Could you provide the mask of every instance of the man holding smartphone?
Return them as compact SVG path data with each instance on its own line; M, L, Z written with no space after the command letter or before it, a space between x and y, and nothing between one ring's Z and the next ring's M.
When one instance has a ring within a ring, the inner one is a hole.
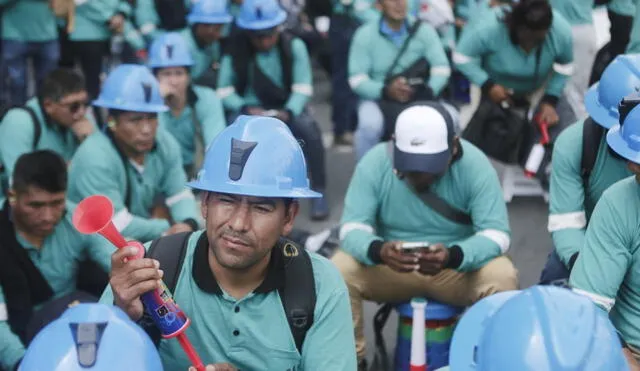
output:
M425 297L456 306L466 306L497 292L516 289L518 285L517 271L505 254L510 244L510 234L507 213L498 177L487 157L478 148L456 136L454 119L440 103L424 102L410 106L398 116L393 142L379 144L364 156L357 166L347 192L340 233L341 248L332 259L345 278L350 293L360 369L365 369L365 342L362 319L362 299L380 302L403 302L415 297Z

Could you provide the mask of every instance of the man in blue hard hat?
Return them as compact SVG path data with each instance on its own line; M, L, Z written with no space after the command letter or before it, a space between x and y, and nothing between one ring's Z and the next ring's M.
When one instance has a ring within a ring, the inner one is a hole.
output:
M312 187L322 194L326 188L325 150L318 125L306 108L308 102L313 93L312 82L312 72L306 47L303 41L280 30L287 15L276 0L245 0L235 23L241 30L233 39L230 53L223 58L218 83L217 93L230 115L242 114L261 115L276 117L288 125L295 136L304 142L303 149L309 165ZM329 204L324 197L311 200L311 219L322 220L329 216Z
M144 331L127 317L122 310L113 305L97 304L79 304L68 309L61 317L44 328L28 348L18 371L42 370L59 371L105 371L118 370L159 371L163 370L159 355L152 342Z
M554 371L617 371L638 370L634 359L626 357L615 329L606 315L587 299L564 288L549 286L534 286L522 291L511 291L495 294L480 301L467 310L458 323L453 336L449 356L449 366L437 371L504 371L508 370L529 371L545 370Z
M640 221L640 145L640 95L625 97L625 104L621 107L619 124L612 127L607 134L607 142L613 150L627 161L627 165L633 176L620 180L605 191L595 207L585 236L585 240L570 276L569 284L575 291L588 297L608 312L611 319L629 350L640 360L640 294L638 290L640 283L640 273L638 228Z
M640 54L619 55L605 70L600 81L592 86L585 96L585 106L589 113L588 117L569 127L560 134L554 147L550 187L550 211L548 223L548 230L552 235L555 248L550 254L540 279L542 284L547 284L568 279L573 265L583 244L586 229L596 203L604 191L614 183L631 175L625 160L610 149L606 142L605 131L617 123L619 115L618 106L625 96L640 89Z
M109 109L108 127L105 133L97 133L88 138L80 147L72 159L70 169L69 198L76 203L91 195L101 194L110 198L115 208L114 225L124 236L142 241L149 241L165 234L196 230L198 226L198 211L193 193L183 187L186 177L182 164L180 148L173 136L158 126L158 115L168 110L161 95L158 82L146 66L123 64L116 68L106 79L99 97L93 105Z
M170 110L159 114L159 120L160 126L172 134L180 146L183 165L188 177L194 176L197 167L196 158L203 156L196 152L198 148L202 151L226 125L222 104L212 89L192 84L189 69L194 63L191 52L183 37L178 33L168 33L158 37L151 45L148 65L152 70L159 82L160 90L166 104Z
M157 287L159 278L170 283L176 301L192 321L186 332L205 363L228 363L241 370L323 370L352 371L356 369L355 348L347 288L335 266L328 260L314 253L310 253L284 238L292 230L299 208L298 199L321 196L309 188L306 165L301 147L286 125L275 118L241 116L218 136L208 148L203 166L196 179L187 185L203 192L202 214L206 221L206 230L162 238L147 245L147 258L124 263L123 259L132 256L132 251L125 249L113 254L110 286L100 301L118 305L134 320L146 323L140 295ZM190 363L174 339L161 339L158 347L166 370L186 370ZM180 272L172 277L166 276L169 271ZM162 257L168 253L174 258Z

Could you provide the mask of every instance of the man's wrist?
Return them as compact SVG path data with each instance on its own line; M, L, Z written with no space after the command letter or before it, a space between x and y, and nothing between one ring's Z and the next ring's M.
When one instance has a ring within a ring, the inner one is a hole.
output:
M464 256L464 254L460 246L456 245L455 245L448 248L449 253L449 257L446 265L445 268L452 269L458 269L460 266L463 260Z
M383 241L379 240L375 240L370 243L367 254L370 260L375 264L382 264L383 262L382 258L381 257L382 245L383 247Z
M543 96L540 102L540 104L548 104L555 108L558 103L559 99L559 97L553 95L547 94Z

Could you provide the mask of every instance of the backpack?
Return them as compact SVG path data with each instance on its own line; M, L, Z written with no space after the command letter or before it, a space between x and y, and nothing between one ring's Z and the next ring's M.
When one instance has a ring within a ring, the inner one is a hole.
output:
M32 142L32 150L35 151L39 142L41 135L42 130L37 116L35 111L31 108L27 106L18 106L11 109L21 109L26 111L30 115L32 123L34 126L34 134ZM5 169L3 164L0 162L0 174L4 173ZM3 120L5 115L11 110L7 110L3 116L0 120Z
M581 166L581 175L585 192L588 188L589 179L597 158L599 144L604 133L604 129L599 125L589 116L584 122L583 127L582 149Z
M278 290L291 332L298 351L302 355L302 346L307 333L313 323L313 318L316 301L315 283L311 261L309 254L306 250L298 247L291 241L281 238L275 248L282 248L285 261L285 283L283 288ZM187 249L188 241L192 232L184 232L159 238L152 242L147 252L146 257L158 260L164 272L163 280L173 294L177 285ZM158 329L142 325L157 345L161 337Z

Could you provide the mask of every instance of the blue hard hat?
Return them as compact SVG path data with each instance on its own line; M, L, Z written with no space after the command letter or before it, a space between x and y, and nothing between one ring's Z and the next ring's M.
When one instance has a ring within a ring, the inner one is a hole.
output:
M275 118L259 116L243 116L238 117L233 123L222 131L207 148L203 165L195 180L186 184L192 188L205 191L260 197L295 198L314 198L321 197L320 193L312 191L309 187L306 164L302 149L287 126L281 121Z
M640 88L640 54L626 54L617 56L605 69L599 81L591 86L585 95L584 103L589 115L600 125L608 129L619 122L618 105L624 97L639 90Z
M618 124L612 127L607 134L607 143L612 150L624 158L639 165L640 163L640 104L630 111L624 119L622 125Z
M277 26L283 23L287 17L287 13L279 4L278 0L244 0L239 14L236 19L236 23L240 28L248 30L266 30Z
M144 66L132 64L121 64L112 71L105 80L98 99L93 102L93 105L100 107L132 112L144 112L155 113L167 111L168 107L165 104L160 92L159 83L148 68Z
M40 331L29 346L20 365L19 370L30 371L109 371L113 370L132 371L162 371L163 367L158 352L148 335L121 310L114 306L95 303L83 303L70 308L59 318Z
M452 341L450 356L450 371L503 371L507 370L530 371L622 371L628 368L617 333L606 314L587 298L576 294L567 289L551 286L534 286L523 291L504 293L495 298L489 297L478 302L463 316L456 328Z
M153 68L176 67L187 67L192 66L194 63L190 49L186 42L180 33L174 32L170 32L161 35L155 38L150 47L148 67Z
M232 22L233 17L229 11L229 5L227 0L198 0L195 1L187 18L189 24L203 23L204 24L224 24Z

